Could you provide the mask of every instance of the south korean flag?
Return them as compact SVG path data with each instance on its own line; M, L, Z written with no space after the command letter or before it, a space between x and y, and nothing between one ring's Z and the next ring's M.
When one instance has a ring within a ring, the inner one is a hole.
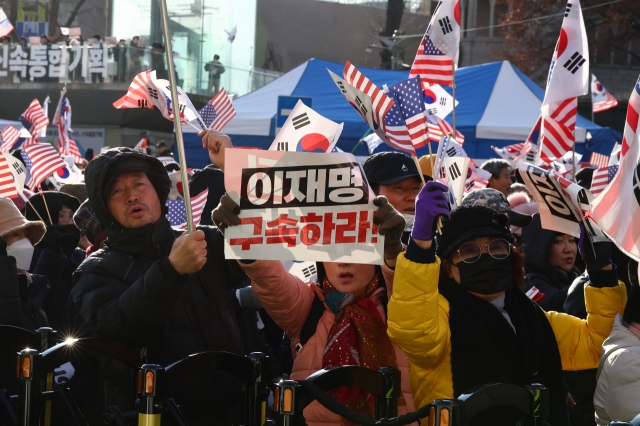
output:
M461 29L460 24L461 20L460 7L460 0L441 0L433 14L433 17L427 30L427 34L434 46L452 60L455 66L457 66L459 54L460 38Z
M283 126L278 133L269 150L307 152L331 152L335 146L342 131L343 123L339 124L328 119L319 114L299 100L295 107L291 112Z
M587 37L579 0L568 0L560 33L549 71L545 96L542 106L542 113L549 114L548 109L551 104L575 97L587 94L589 87L589 57Z

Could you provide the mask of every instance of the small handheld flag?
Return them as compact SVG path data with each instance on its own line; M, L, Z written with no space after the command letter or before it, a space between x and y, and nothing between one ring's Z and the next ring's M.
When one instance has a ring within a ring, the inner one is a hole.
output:
M593 113L598 113L613 108L618 105L616 98L607 91L604 87L598 80L594 74L592 74L591 85L591 89L592 107Z
M227 94L223 87L203 108L198 111L206 127L215 130L220 131L237 115L231 101L231 96Z
M7 16L3 10L4 9L0 8L0 37L4 37L10 34L14 29Z

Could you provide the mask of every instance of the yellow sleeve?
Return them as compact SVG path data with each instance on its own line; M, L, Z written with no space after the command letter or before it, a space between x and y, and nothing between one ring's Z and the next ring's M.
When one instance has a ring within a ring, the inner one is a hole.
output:
M623 312L627 299L626 286L620 281L616 287L609 287L599 288L586 285L584 289L587 314L587 319L583 320L567 314L555 312L545 312L554 332L558 345L562 362L563 370L580 370L597 368L600 360L602 345L611 332L616 314Z
M402 252L397 261L393 286L393 292L388 304L388 333L390 337L405 353L410 361L415 365L428 368L437 364L447 343L450 339L449 318L449 305L447 300L438 293L438 284L440 265L440 259L436 257L436 262L423 264L410 261Z

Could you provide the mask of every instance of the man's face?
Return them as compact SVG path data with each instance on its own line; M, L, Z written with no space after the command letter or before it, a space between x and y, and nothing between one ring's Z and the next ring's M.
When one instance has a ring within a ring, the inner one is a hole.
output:
M135 228L156 222L160 218L162 210L158 196L155 189L148 178L145 172L139 171L123 172L115 179L107 190L106 196L107 208L116 221L126 228Z
M392 206L401 213L404 214L415 215L415 200L422 187L422 183L419 177L413 176L415 177L410 177L396 183L388 185L379 185L379 195L384 195Z
M509 167L505 167L501 170L498 178L490 177L488 183L487 187L497 190L501 192L507 197L512 184L511 175Z
M157 150L158 154L160 154L164 153L167 149L167 148L163 146L159 146L158 148L157 146Z

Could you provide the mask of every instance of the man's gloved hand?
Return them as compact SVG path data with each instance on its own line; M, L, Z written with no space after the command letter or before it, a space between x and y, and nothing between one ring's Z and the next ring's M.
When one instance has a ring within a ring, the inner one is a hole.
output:
M226 194L221 197L220 203L212 212L212 221L219 229L223 230L228 226L236 226L240 224L240 220L238 216L240 212L240 207Z
M590 240L591 238L582 222L580 222L580 226L581 232L578 247L579 251L585 262L588 271L595 271L611 264L611 254L613 246L613 243L609 240L602 242L594 242L592 246Z
M379 207L373 220L374 224L379 226L378 230L379 234L385 236L384 249L384 259L395 259L402 250L401 237L406 225L406 222L403 216L390 204L385 196L378 196L373 200L373 204Z
M7 243L5 239L1 237L0 238L0 256L7 256Z
M428 241L433 240L437 217L442 215L450 219L450 210L447 198L445 194L448 190L447 186L435 181L430 181L422 188L416 199L415 220L413 230L411 235L414 239Z

